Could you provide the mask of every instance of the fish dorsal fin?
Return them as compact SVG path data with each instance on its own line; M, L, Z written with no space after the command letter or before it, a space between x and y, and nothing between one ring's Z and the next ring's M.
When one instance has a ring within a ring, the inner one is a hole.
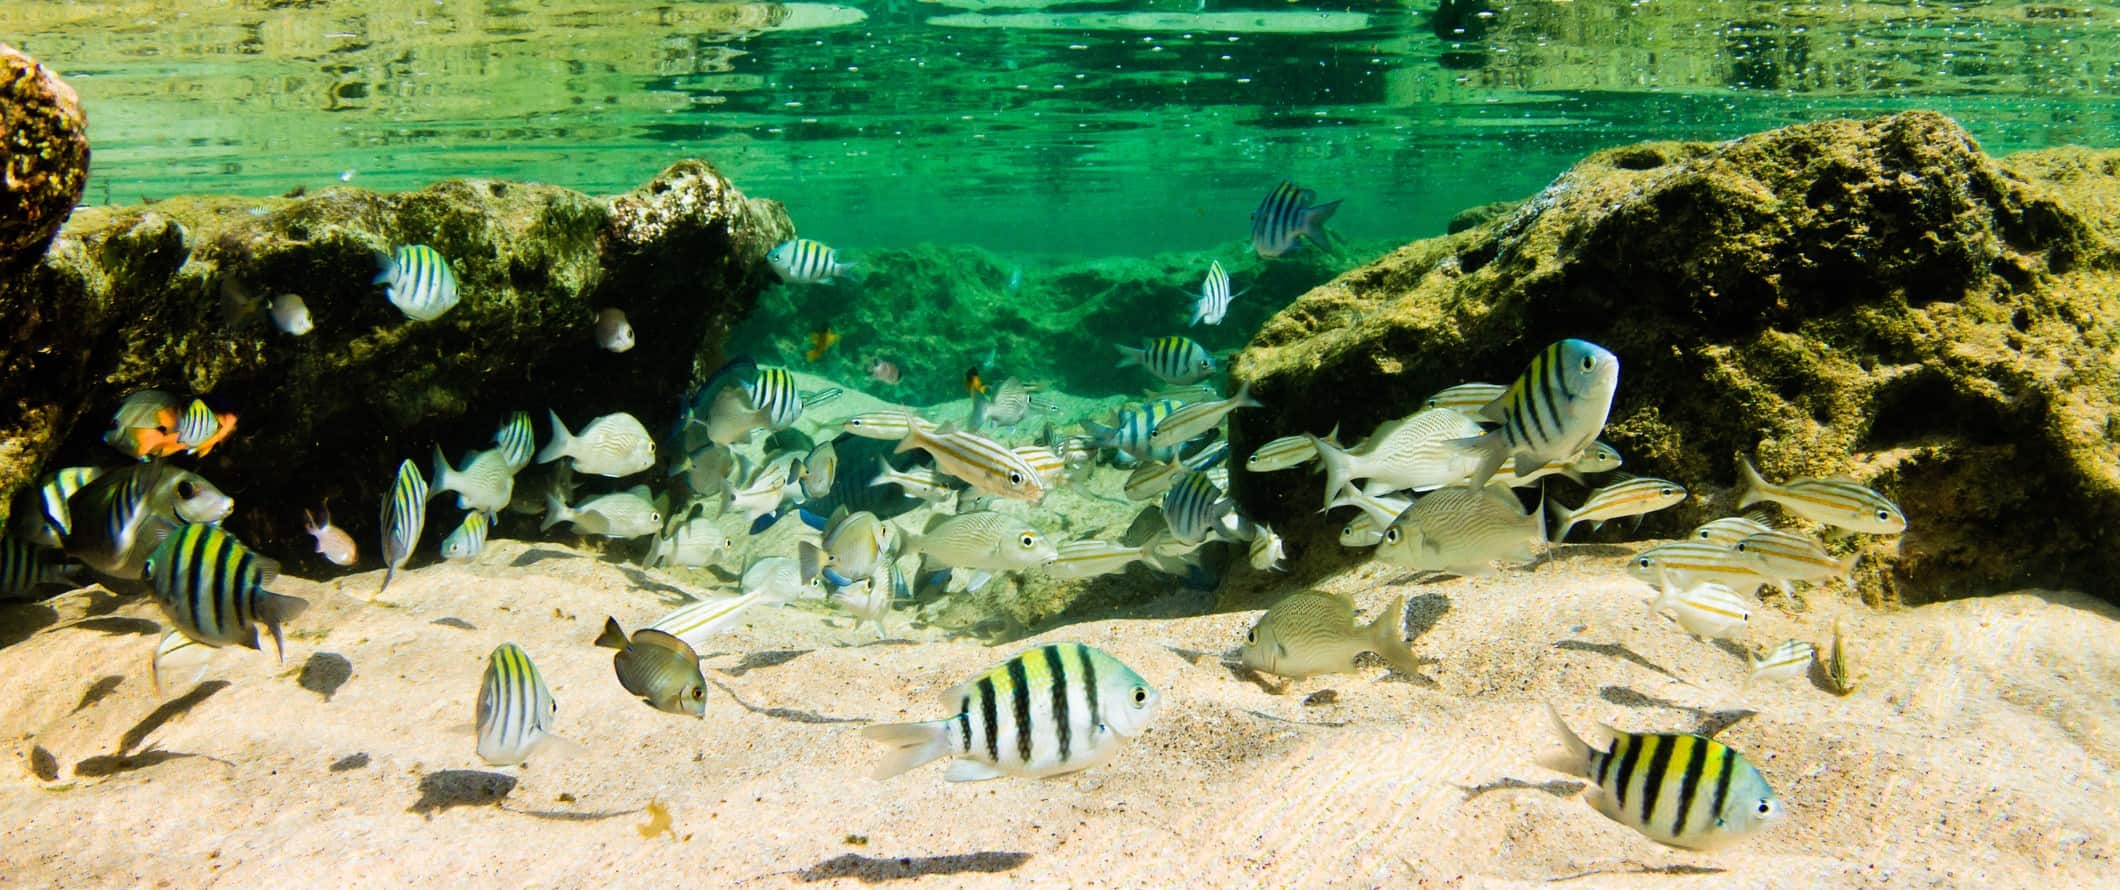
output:
M695 650L682 639L665 631L649 628L636 631L632 638L633 644L653 646L674 652L694 662L699 660Z
M1506 418L1507 412L1506 408L1507 392L1483 406L1478 412L1480 417L1492 423L1502 423Z
M253 555L260 574L260 586L272 584L279 576L282 568L278 561L267 557Z
M643 500L653 502L653 496L649 488L644 484L638 484L625 490L625 494L636 496Z

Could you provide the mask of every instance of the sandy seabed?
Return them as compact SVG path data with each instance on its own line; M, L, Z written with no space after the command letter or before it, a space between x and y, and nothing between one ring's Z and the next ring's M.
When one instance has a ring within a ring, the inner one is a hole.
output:
M0 716L14 768L0 778L0 883L18 885L395 885L449 878L480 886L877 884L917 878L963 885L1113 886L1353 886L1575 884L2086 886L2114 880L2120 744L2120 629L2113 607L2079 594L2026 592L1881 614L1820 596L1804 615L1761 608L1748 639L1758 646L1797 636L1824 644L1834 616L1845 622L1861 686L1845 699L1802 680L1744 688L1745 665L1734 647L1696 641L1642 607L1647 588L1616 574L1610 547L1570 547L1530 572L1426 582L1372 563L1329 578L1320 587L1353 592L1368 615L1403 593L1422 676L1396 677L1366 655L1361 671L1273 687L1224 660L1258 612L1076 623L997 647L893 615L886 641L819 606L762 610L702 651L712 686L706 720L659 714L626 695L593 639L607 613L635 628L706 588L694 576L648 571L555 544L496 540L477 563L420 566L372 600L381 572L275 585L314 604L295 624L286 662L240 648L213 653L203 682L156 694L146 668L161 618L149 603L87 587L41 605L0 606ZM885 782L868 777L881 752L856 733L863 723L944 717L941 691L1028 644L1077 639L1107 649L1164 691L1164 707L1152 729L1103 767L1062 779L946 784L935 764ZM1551 701L1582 731L1599 721L1642 732L1712 727L1760 766L1790 808L1791 821L1736 847L1706 854L1664 848L1592 811L1573 779L1537 765L1554 742L1540 703ZM504 640L527 648L559 701L559 730L580 752L492 770L473 756L472 708L487 652ZM669 829L651 832L650 802L667 810Z

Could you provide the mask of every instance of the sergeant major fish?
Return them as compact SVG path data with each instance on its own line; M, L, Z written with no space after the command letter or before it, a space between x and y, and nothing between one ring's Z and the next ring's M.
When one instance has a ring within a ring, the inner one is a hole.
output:
M74 520L74 532L65 539L65 553L105 576L122 579L141 579L144 559L160 541L163 534L185 524L217 523L234 511L235 501L199 475L160 462L123 467L101 474L68 501Z
M411 320L424 322L438 318L456 305L460 298L457 280L449 263L437 250L425 245L400 246L390 255L377 254L378 272L373 283L386 285L387 300Z
M1196 298L1194 312L1189 326L1204 322L1210 325L1218 325L1223 320L1234 297L1240 294L1231 293L1231 279L1217 259L1212 261L1199 293Z
M1576 735L1549 704L1548 713L1565 747L1565 753L1547 765L1595 783L1590 802L1598 811L1662 844L1693 849L1710 849L1784 820L1786 811L1764 777L1743 755L1717 741L1690 734L1635 734L1608 729L1614 740L1610 751L1595 750Z
M429 487L412 461L406 460L401 463L391 489L383 504L379 524L383 535L382 554L386 564L386 573L378 592L386 589L396 570L403 567L417 546L423 530Z
M283 624L302 614L308 601L270 592L264 588L278 576L277 563L257 556L217 525L195 524L180 527L163 540L146 559L144 568L164 612L182 635L203 646L218 647L235 644L259 651L258 624L270 629L278 657L284 662Z
M1474 487L1483 486L1503 464L1513 458L1516 475L1528 476L1549 461L1569 459L1590 445L1604 426L1617 383L1620 363L1612 353L1587 341L1572 339L1555 342L1540 352L1507 391L1483 410L1484 420L1501 423L1501 428L1458 442L1479 459L1470 481Z
M855 264L840 262L836 251L824 244L810 239L792 239L778 244L768 252L766 260L783 282L813 284L830 282L837 277L852 274Z
M1122 356L1115 367L1141 366L1158 379L1170 384L1187 385L1203 380L1215 373L1216 365L1213 357L1198 343L1183 336L1167 336L1143 341L1143 347L1114 346Z
M954 759L944 778L953 782L986 780L1002 776L1045 777L1075 772L1105 762L1147 726L1158 710L1161 695L1135 672L1103 651L1077 643L1053 643L1025 651L945 693L942 700L956 712L948 718L921 723L879 724L863 728L862 736L892 748L874 774L884 780L945 756Z
M1282 256L1299 248L1305 240L1324 250L1330 251L1330 240L1324 224L1336 211L1342 202L1338 200L1323 204L1316 203L1316 192L1283 180L1271 190L1251 216L1253 246L1258 256L1269 258Z

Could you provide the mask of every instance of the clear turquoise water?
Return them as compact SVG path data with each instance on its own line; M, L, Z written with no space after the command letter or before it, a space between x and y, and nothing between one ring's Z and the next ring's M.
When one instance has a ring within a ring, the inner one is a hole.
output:
M0 34L65 73L85 97L96 151L89 201L122 203L183 192L270 194L339 182L397 190L452 176L508 176L609 193L638 184L678 156L709 157L750 193L785 200L802 233L852 247L964 241L999 251L1097 254L1196 249L1242 237L1258 196L1284 176L1348 201L1334 225L1352 239L1432 235L1459 208L1530 194L1587 151L1647 139L1716 139L1797 121L1928 107L1954 114L1995 152L2070 143L2120 143L2120 4L1632 2L1368 3L1004 0L824 4L451 0L182 3L13 0L0 9Z

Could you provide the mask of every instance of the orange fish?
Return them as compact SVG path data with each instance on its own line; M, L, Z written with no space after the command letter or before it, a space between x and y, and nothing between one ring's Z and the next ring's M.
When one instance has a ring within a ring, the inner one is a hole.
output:
M216 446L226 440L233 431L236 424L236 415L230 412L223 412L216 415L219 424L218 428L206 438L190 449L196 456L204 457ZM178 439L180 446L182 439Z
M827 324L822 329L812 332L809 336L811 347L805 354L806 361L817 362L841 337Z
M965 387L968 395L976 397L987 394L987 387L980 375L979 370L976 366L967 369L965 379Z

